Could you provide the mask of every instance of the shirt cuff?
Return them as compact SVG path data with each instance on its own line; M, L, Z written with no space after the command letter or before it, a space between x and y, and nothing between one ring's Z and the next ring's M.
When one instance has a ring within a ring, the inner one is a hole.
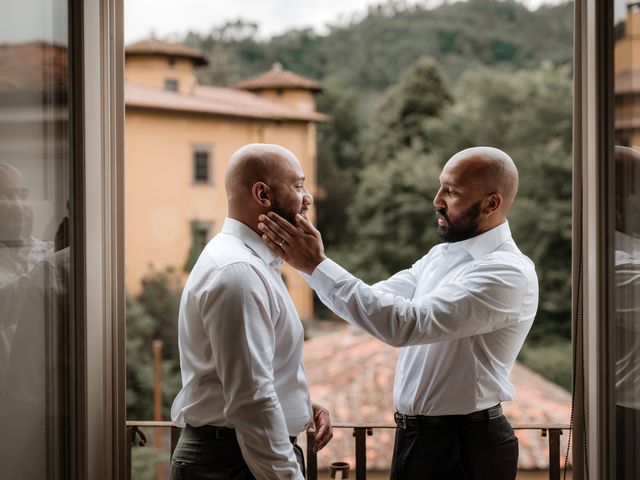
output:
M310 287L317 292L327 294L333 289L338 282L352 276L349 272L328 257L315 268L310 277Z
M302 271L298 271L299 274L305 281L310 282L311 280L311 276Z

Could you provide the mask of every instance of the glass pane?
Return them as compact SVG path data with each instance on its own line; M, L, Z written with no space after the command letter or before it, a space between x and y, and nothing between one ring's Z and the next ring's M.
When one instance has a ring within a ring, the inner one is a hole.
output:
M0 472L0 477L8 479L32 479L69 478L70 439L72 372L71 340L73 336L70 279L70 221L69 217L71 166L69 134L68 72L69 58L67 24L68 0L7 0L0 4Z
M615 220L614 247L614 356L616 419L615 431L616 445L616 479L640 478L640 375L640 96L640 6L624 0L615 0L615 38L614 57L615 101L615 145L614 157L615 167L614 216Z
M199 182L208 182L209 178L209 151L195 151L194 154L194 181Z

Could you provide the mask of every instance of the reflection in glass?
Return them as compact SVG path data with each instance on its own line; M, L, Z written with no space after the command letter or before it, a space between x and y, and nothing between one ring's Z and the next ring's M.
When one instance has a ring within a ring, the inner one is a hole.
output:
M640 470L640 461L638 454L640 443L640 285L640 206L640 151L631 148L618 146L615 151L616 190L615 195L615 217L616 229L614 239L614 248L615 322L614 326L615 356L616 441L617 463L617 479L639 478Z
M640 478L640 219L640 4L616 0L615 7L615 26L614 69L615 107L614 118L616 146L614 152L614 218L615 222L614 243L614 325L614 369L616 414L615 435L615 460L616 480Z
M73 368L70 346L72 327L70 312L70 254L68 205L70 200L71 163L69 145L68 56L66 20L67 16L67 0L9 0L0 7L0 178L0 477L10 479L69 478L70 439L70 376ZM12 25L4 25L10 17Z

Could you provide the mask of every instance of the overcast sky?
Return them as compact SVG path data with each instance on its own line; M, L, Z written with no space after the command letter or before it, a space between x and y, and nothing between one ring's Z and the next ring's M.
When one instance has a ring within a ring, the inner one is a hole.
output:
M190 30L201 33L209 32L212 27L240 18L257 23L261 37L268 37L295 28L312 27L321 33L327 23L344 23L354 15L361 16L365 13L368 5L381 3L373 0L180 0L124 0L125 16L125 39L127 43L149 36L152 32L159 37L167 37L175 39ZM423 4L432 5L440 0L405 0L407 4ZM559 0L524 0L527 5L534 6L544 1L558 3Z

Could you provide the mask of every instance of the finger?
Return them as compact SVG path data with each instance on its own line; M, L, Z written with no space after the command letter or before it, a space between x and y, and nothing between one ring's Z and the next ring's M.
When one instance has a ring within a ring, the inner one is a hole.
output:
M262 222L258 224L258 227L262 232L265 235L275 244L281 247L283 247L287 241L287 238L286 238L273 228L266 224ZM287 235L290 242L291 237ZM268 221L268 219L265 220Z
M292 239L292 235L283 229L280 225L270 218L266 216L262 215L258 219L262 221L258 226L263 232L268 233L268 230L276 235L282 240L290 242ZM278 244L278 239L274 239L275 240ZM288 222L286 223L292 227Z
M333 435L327 410L322 409L316 412L315 424L317 425L316 439L316 443L314 445L314 450L317 451L323 448L329 441Z
M307 428L307 432L310 433L316 433L316 425L314 421L312 420L308 426Z
M332 431L329 427L325 426L325 428L321 427L317 434L316 433L315 442L313 448L314 451L317 452L326 446L331 439L333 435Z
M297 232L297 228L288 221L276 213L270 210L266 215L272 222L290 235L295 236ZM271 224L268 225L271 227Z
M273 251L279 256L284 259L285 259L285 252L283 248L284 245L281 246L275 242L269 237L265 234L264 233L261 237L264 243Z
M306 233L316 236L320 236L320 233L307 218L297 213L296 218L296 222L301 230Z

